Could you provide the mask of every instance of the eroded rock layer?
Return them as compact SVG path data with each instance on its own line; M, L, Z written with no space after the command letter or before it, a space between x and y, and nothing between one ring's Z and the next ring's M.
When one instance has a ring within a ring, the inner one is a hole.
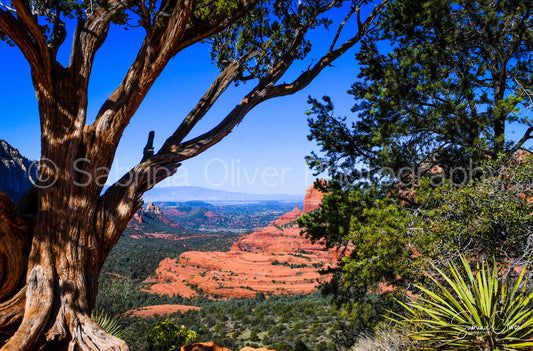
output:
M296 226L295 220L305 212L296 207L273 222L268 226L239 239L228 252L204 252L192 251L183 253L178 259L167 258L161 262L154 277L146 282L153 283L148 291L155 293L192 297L199 294L206 294L214 298L238 297L255 297L259 292L277 294L309 293L315 290L319 282L330 278L317 273L319 268L334 265L337 260L336 252L325 250L323 245L312 243L301 235L302 229ZM304 209L311 210L318 208L322 193L307 190Z

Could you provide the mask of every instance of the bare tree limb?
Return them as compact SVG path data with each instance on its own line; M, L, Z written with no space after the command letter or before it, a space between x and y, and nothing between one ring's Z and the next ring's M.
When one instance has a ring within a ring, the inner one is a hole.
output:
M113 140L119 137L155 80L160 74L170 59L181 50L229 26L248 11L259 0L243 0L241 9L232 16L224 19L214 25L206 24L197 26L191 25L188 21L193 1L186 1L180 4L188 7L177 7L174 11L164 33L158 38L146 37L138 55L120 86L114 91L100 110L94 123L95 133L98 137L109 140ZM166 43L162 47L158 47L157 43ZM180 16L186 17L187 21L180 20Z
M334 5L334 1L327 6L317 10L307 23L301 28L296 30L295 35L287 51L282 57L279 63L271 69L268 75L262 78L259 82L245 98L215 127L211 130L201 135L182 144L175 143L173 137L169 138L162 149L158 151L157 155L163 157L167 157L175 162L179 162L193 157L201 153L221 140L230 133L235 126L240 123L246 114L254 107L260 103L268 99L267 94L273 88L275 83L283 76L297 56L300 47L304 39L304 35L313 22L316 17ZM176 155L166 155L169 151Z
M141 161L142 162L143 162L147 160L151 157L152 157L154 153L153 142L155 133L154 131L150 131L147 143L144 149L143 150L143 157Z
M73 339L70 344L69 350L79 348L83 350L97 351L97 350L120 351L129 351L129 348L125 342L109 334L105 331L95 322L88 316L80 313L74 318L72 320L70 328L73 332Z
M34 42L25 24L15 18L11 12L0 9L0 30L10 38L21 51L29 63L32 69L36 70L40 69L41 59L38 48Z
M355 11L357 11L359 15L360 9L357 7L353 7L346 16L341 24L340 24L335 36L331 44L328 52L329 52L333 51L340 35L345 25ZM359 28L359 32L363 29Z
M301 90L307 86L325 67L329 66L332 62L343 54L361 40L361 39L367 32L374 20L380 15L383 10L392 0L384 0L378 5L377 5L367 18L356 35L342 44L338 49L329 52L320 59L311 69L304 72L295 80L289 84L282 84L274 87L270 92L267 98L270 98L289 95Z
M50 313L53 299L53 288L51 282L50 272L44 267L36 265L28 275L26 291L26 302L23 319L18 329L14 334L0 349L2 351L28 351L33 349L33 344L45 327L48 317ZM40 285L43 282L49 282L49 284Z
M96 52L104 42L111 22L113 18L116 14L127 6L127 1L123 0L108 0L106 7L100 7L85 20L79 20L75 34L69 63L69 67L75 76L80 74L86 82L83 86L87 85Z
M41 63L44 67L42 69L50 68L52 63L52 62L46 39L39 28L36 19L32 14L28 2L21 0L12 0L12 4L17 11L17 15L27 27L29 33L34 40L38 49L38 53L41 59Z
M24 314L24 310L26 298L26 287L23 287L20 291L7 301L0 303L0 325L4 328L10 328L17 324L21 322Z
M166 65L166 61L175 55L173 49L175 48L176 44L180 42L184 34L186 27L189 22L195 1L193 0L184 0L178 2L168 23L166 30L161 37L161 43L163 43L160 54L156 61Z
M391 0L385 0L377 6L376 6L365 22L363 28L363 32L359 32L356 36L346 42L339 48L326 54L311 70L303 73L293 84L276 86L273 85L286 71L294 59L296 53L306 31L306 26L297 32L290 48L277 66L272 69L270 75L262 79L258 85L233 109L221 123L207 133L186 142L180 145L165 146L156 154L162 156L169 151L176 153L175 162L180 162L184 160L195 156L209 148L224 138L244 117L253 107L266 100L274 97L288 95L300 90L306 86L326 67L334 60L340 56L359 41L366 32L371 24ZM326 6L318 11L311 21L321 13L330 7ZM333 2L328 5L333 6Z
M522 147L524 143L531 139L533 139L533 127L529 127L523 136L514 146L511 150L511 153L515 153L516 152Z
M173 152L177 147L189 133L192 129L205 115L231 83L237 79L241 73L241 67L245 62L258 53L256 52L245 56L238 60L236 60L226 67L222 73L218 76L200 100L183 121L171 137L168 138L159 152L162 153Z
M0 2L0 7L2 7L11 12L16 13L16 10L12 7L9 6L5 4L1 1Z

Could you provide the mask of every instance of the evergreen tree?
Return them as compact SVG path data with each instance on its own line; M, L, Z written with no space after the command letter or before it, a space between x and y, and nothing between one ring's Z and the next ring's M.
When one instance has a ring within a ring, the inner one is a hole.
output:
M310 138L320 146L320 153L312 153L308 160L310 167L318 173L327 172L331 178L326 185L315 184L325 192L320 209L302 217L299 222L311 239L342 250L345 254L338 267L325 271L336 274L325 290L351 309L351 336L363 332L379 321L385 308L394 308L390 297L424 278L427 259L445 260L458 251L468 251L474 258L493 257L499 260L519 260L524 263L532 253L528 243L532 241L531 214L533 207L525 200L532 194L528 187L530 167L521 166L523 171L512 173L517 164L513 156L533 138L533 124L527 113L530 105L533 64L533 1L516 1L398 0L388 7L375 30L362 44L356 58L362 68L349 93L355 98L354 117L336 117L332 98L310 99ZM521 125L525 133L512 141L506 133L511 124ZM490 167L499 171L490 175L483 174ZM490 158L495 164L485 164Z
M470 1L446 0L399 0L390 5L373 34L364 40L356 57L361 69L357 80L349 92L356 101L353 111L357 115L350 126L348 118L335 118L333 102L327 96L323 102L311 98L310 138L319 144L324 155L320 157L315 154L310 158L311 166L318 170L327 168L332 174L341 173L350 181L381 176L407 181L413 172L418 175L427 173L433 165L438 165L448 171L455 166L467 166L489 156L493 158L502 153L514 153L525 145L533 136L532 120L524 110L530 106L533 65L531 54L533 47L533 2L529 0L495 1L483 0ZM518 140L511 141L506 133L511 123L529 127ZM364 172L357 166L361 163L365 165Z

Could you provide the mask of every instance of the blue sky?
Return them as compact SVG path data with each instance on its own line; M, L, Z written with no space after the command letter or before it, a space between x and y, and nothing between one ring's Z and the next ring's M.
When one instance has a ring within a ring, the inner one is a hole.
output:
M161 186L195 185L223 190L256 193L273 193L302 194L314 179L303 158L316 146L307 140L308 129L305 112L308 108L307 97L333 96L337 115L348 115L354 101L346 92L354 81L358 71L352 49L327 69L308 87L301 92L291 96L271 100L258 106L247 115L242 123L224 140L196 158L186 161L175 176L162 183ZM110 179L115 180L140 161L149 130L156 130L155 145L156 151L203 94L219 72L210 60L209 45L199 44L184 50L172 60L152 89L125 131L117 152ZM37 105L30 77L29 67L18 50L0 42L0 100L0 137L19 149L23 155L34 160L40 157L40 134ZM116 26L110 33L106 42L97 55L89 90L88 122L91 123L100 106L122 79L141 44L142 36L138 29L125 30ZM193 136L203 133L215 125L246 93L252 84L230 88L192 132ZM310 57L315 57L326 50L331 33L320 32L313 37L314 49ZM525 128L511 128L508 135L514 139L520 138ZM66 62L70 44L65 42L59 58ZM291 72L293 76L306 67L298 64Z
M305 112L308 108L307 99L309 95L320 97L324 95L337 96L335 102L341 112L348 113L354 101L346 94L357 73L354 57L355 51L351 51L322 73L308 88L295 95L271 100L255 108L229 136L206 152L193 159L185 161L177 174L160 185L165 186L194 185L224 190L257 193L273 193L302 194L314 179L303 158L315 147L307 139L308 130ZM184 50L171 61L152 89L125 131L117 152L110 179L117 179L139 161L150 129L156 132L155 142L156 150L174 130L182 119L204 93L219 72L211 62L208 45L200 44ZM0 65L5 68L0 71L0 116L1 138L6 140L30 159L38 159L40 155L40 132L37 105L30 77L29 67L18 49L0 42ZM88 122L92 122L99 108L123 77L141 43L141 36L136 29L125 30L117 27L111 31L106 42L97 54L89 89ZM216 124L253 87L252 83L229 88L205 118L193 130L193 135L201 134ZM59 58L66 62L70 44L64 43ZM318 40L314 46L317 50L324 49L328 43ZM295 67L293 76L304 67Z

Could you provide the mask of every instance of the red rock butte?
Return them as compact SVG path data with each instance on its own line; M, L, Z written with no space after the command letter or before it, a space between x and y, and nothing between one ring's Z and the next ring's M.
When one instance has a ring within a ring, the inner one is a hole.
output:
M277 294L309 293L315 290L319 282L323 282L331 278L318 273L319 268L335 265L338 259L337 251L327 250L319 243L312 243L300 234L302 229L296 225L295 220L304 213L317 209L323 194L315 189L309 188L306 193L303 212L296 206L293 210L283 215L266 227L240 238L228 252L204 252L192 251L183 253L177 260L168 258L162 261L156 271L155 276L145 282L154 284L147 291L158 294L179 295L186 297L193 297L199 294L205 294L213 298L242 297L255 297L259 292Z
M324 194L317 189L316 189L314 185L310 187L306 190L306 191L303 210L304 213L310 212L316 209L318 209L322 199L323 195ZM320 183L324 185L325 181L320 179Z

